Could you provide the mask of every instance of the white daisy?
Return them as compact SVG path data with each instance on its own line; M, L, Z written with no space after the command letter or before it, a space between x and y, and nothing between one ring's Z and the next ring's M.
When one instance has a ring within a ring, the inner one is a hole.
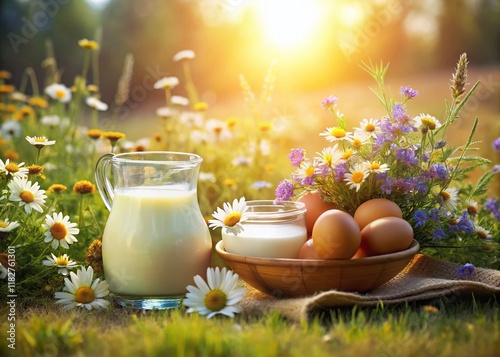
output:
M200 275L194 277L195 286L189 285L187 287L188 292L185 299L183 300L183 304L188 307L187 313L197 312L202 315L207 315L207 320L217 314L221 314L230 317L234 317L236 313L241 312L241 307L237 305L244 297L246 293L246 289L242 285L237 274L224 268L215 267L217 268L207 268L207 281L206 283Z
M451 212L455 211L459 202L458 191L456 188L450 187L445 190L443 190L439 193L438 200L442 206L446 209Z
M467 199L467 208L466 206L467 212L468 214L473 217L477 215L479 211L479 207L478 203L474 200L473 199L469 199L468 201Z
M40 149L46 146L54 145L57 142L54 140L50 140L50 141L45 137L42 136L40 137L35 136L33 137L26 136L26 140L32 145L39 149Z
M48 243L52 241L52 248L56 249L60 246L66 249L70 249L68 244L72 244L78 240L73 236L79 233L79 229L74 227L78 225L69 221L69 216L65 216L60 212L58 213L53 213L52 216L46 214L46 221L42 226L46 229L44 242Z
M21 123L17 120L7 120L2 123L1 128L2 136L6 139L11 139L20 136L22 131Z
M345 176L344 180L351 189L356 188L356 192L358 192L361 186L361 185L365 180L368 175L368 173L366 170L365 166L362 164L358 164L353 167L349 169L349 173L346 173Z
M492 236L489 230L486 229L478 225L475 225L475 230L478 236L486 241L490 241L492 240Z
M214 183L216 182L216 178L214 174L210 172L200 172L198 176L199 181L204 182L209 182Z
M43 212L42 206L44 205L46 196L45 194L45 190L40 189L38 182L32 183L26 179L15 177L9 182L8 187L11 193L9 200L15 202L19 202L19 206L24 206L25 212L29 214L33 209L39 212Z
M415 125L419 128L424 127L431 131L441 127L441 124L437 118L428 114L420 114L420 115L414 118Z
M245 221L247 218L246 212L248 208L245 201L245 197L242 197L240 200L234 199L232 205L226 201L223 205L223 210L219 206L217 209L212 215L216 220L209 220L208 222L210 227L214 229L219 228L217 227L225 228L227 232L236 235L244 230L244 229L241 223Z
M87 97L85 101L88 106L96 110L101 111L105 111L108 109L108 105L105 103L94 97Z
M195 58L195 54L194 51L190 50L184 50L180 51L173 56L173 61L175 62L180 61L184 59L191 59Z
M348 140L352 137L352 133L348 132L344 129L339 127L328 127L324 132L320 133L320 136L324 136L326 140L330 141L331 142Z
M314 158L317 161L318 165L323 166L332 167L336 165L342 158L342 152L338 149L338 145L336 144L333 146L324 148L321 153L317 153L318 156Z
M189 103L189 99L185 97L176 95L173 95L170 100L173 105L183 106L187 106Z
M154 87L156 89L160 89L173 88L179 84L179 79L176 77L165 77L155 82Z
M24 167L24 162L17 164L7 159L5 163L0 159L0 173L2 173L6 175L7 176L23 178L27 178L29 172L28 168Z
M376 138L378 134L382 134L382 130L380 124L380 120L368 119L363 119L360 123L359 127L354 128L354 133L356 133L360 134L365 137L371 137Z
M62 84L54 83L45 88L45 93L48 95L53 99L57 100L63 103L66 103L70 101L72 97L71 91L69 88Z
M360 150L363 145L366 144L369 138L369 136L364 135L360 133L355 133L350 137L346 139L350 142L351 147L355 150Z
M59 268L57 272L63 275L67 275L68 273L68 269L71 269L77 266L78 266L76 262L72 260L70 260L68 255L66 254L57 257L52 253L51 252L51 257L47 255L47 260L45 260L41 263L46 266L55 266Z
M173 110L170 107L164 106L165 107L161 107L156 110L156 115L162 118L168 118L173 116L174 114Z
M93 274L94 272L92 267L88 267L87 269L83 268L76 272L78 273L70 272L70 278L65 278L65 291L55 293L56 303L62 304L65 309L69 309L76 306L80 307L84 307L88 310L95 308L107 308L110 302L102 298L106 297L109 293L108 284L105 280L102 281L98 278L93 281Z
M232 160L232 164L235 166L240 166L247 167L251 166L253 161L251 157L239 156Z
M390 169L388 165L384 163L385 164L380 164L380 162L376 161L365 161L367 162L363 162L363 164L366 170L370 173L383 173L390 170L388 169Z
M190 128L197 127L202 127L204 122L203 114L199 113L200 112L183 111L180 116L180 122L184 125Z
M47 116L43 116L40 121L41 123L42 124L51 127L56 127L60 125L61 124L61 120L59 116L57 115L45 115Z
M11 222L10 223L8 218L5 218L5 220L0 220L0 232L7 233L19 227L21 225L17 221Z
M212 142L222 141L226 141L232 138L233 134L227 126L226 122L218 119L208 119L205 124L205 128L209 136L209 140Z

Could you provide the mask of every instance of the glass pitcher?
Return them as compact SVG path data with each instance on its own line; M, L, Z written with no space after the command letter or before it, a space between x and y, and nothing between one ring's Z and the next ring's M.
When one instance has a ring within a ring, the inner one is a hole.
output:
M164 309L178 307L181 299L186 293L187 285L193 284L193 276L198 275L205 276L207 267L211 264L212 243L208 227L201 213L197 198L197 179L202 158L196 154L173 152L135 152L118 154L106 154L100 157L96 165L96 181L99 192L106 206L111 211L103 233L102 251L104 274L111 293L118 304L127 307L145 309Z

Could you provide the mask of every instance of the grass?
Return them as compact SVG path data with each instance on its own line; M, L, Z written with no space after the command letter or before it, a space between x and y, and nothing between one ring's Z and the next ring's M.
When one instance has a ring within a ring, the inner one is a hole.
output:
M0 322L0 326L3 336L0 346L0 354L4 356L240 356L402 356L494 356L500 345L500 304L494 297L478 299L468 296L452 297L432 301L374 308L345 308L327 311L308 323L291 323L274 311L258 316L239 315L234 319L217 316L209 320L195 314L187 315L184 309L157 311L127 310L116 306L107 311L62 311L49 300L43 300L35 306L19 307L16 318L16 351L10 350L5 342L5 331L9 329L6 319ZM2 306L2 316L6 316L5 310Z

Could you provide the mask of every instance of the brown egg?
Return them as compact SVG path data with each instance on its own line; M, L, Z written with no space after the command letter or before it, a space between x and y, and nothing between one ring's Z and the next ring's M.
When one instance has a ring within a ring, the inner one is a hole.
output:
M319 216L324 212L331 209L335 209L337 205L323 201L317 191L308 191L296 200L302 202L305 204L307 211L305 217L307 231L310 238L314 224Z
M363 245L361 241L361 244L359 248L351 259L358 259L362 258L367 257L369 256L367 252L365 247Z
M321 259L318 254L313 245L313 241L312 239L308 239L303 245L300 250L299 253L299 259Z
M333 209L324 212L319 216L314 225L312 233L312 237L313 245L319 256L324 259L350 259L356 252L360 246L361 238L361 234L358 225L352 216L345 212L337 209Z
M354 214L354 218L358 224L361 231L367 224L380 218L389 217L395 217L402 218L402 211L398 205L394 202L390 200L383 198L376 198L367 201L361 204L356 210Z
M409 248L413 240L413 228L406 220L395 217L384 217L376 220L368 224L361 232L361 242L360 246L364 249L369 256L393 253L395 252L402 251Z

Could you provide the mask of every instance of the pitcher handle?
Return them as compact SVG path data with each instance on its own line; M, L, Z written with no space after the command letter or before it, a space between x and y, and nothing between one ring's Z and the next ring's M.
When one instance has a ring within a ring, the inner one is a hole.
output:
M113 190L114 190L113 186L108 177L109 173L111 172L109 164L110 164L112 159L116 154L109 153L101 156L96 163L95 176L97 187L101 197L102 198L107 209L111 211L112 204L114 196Z

